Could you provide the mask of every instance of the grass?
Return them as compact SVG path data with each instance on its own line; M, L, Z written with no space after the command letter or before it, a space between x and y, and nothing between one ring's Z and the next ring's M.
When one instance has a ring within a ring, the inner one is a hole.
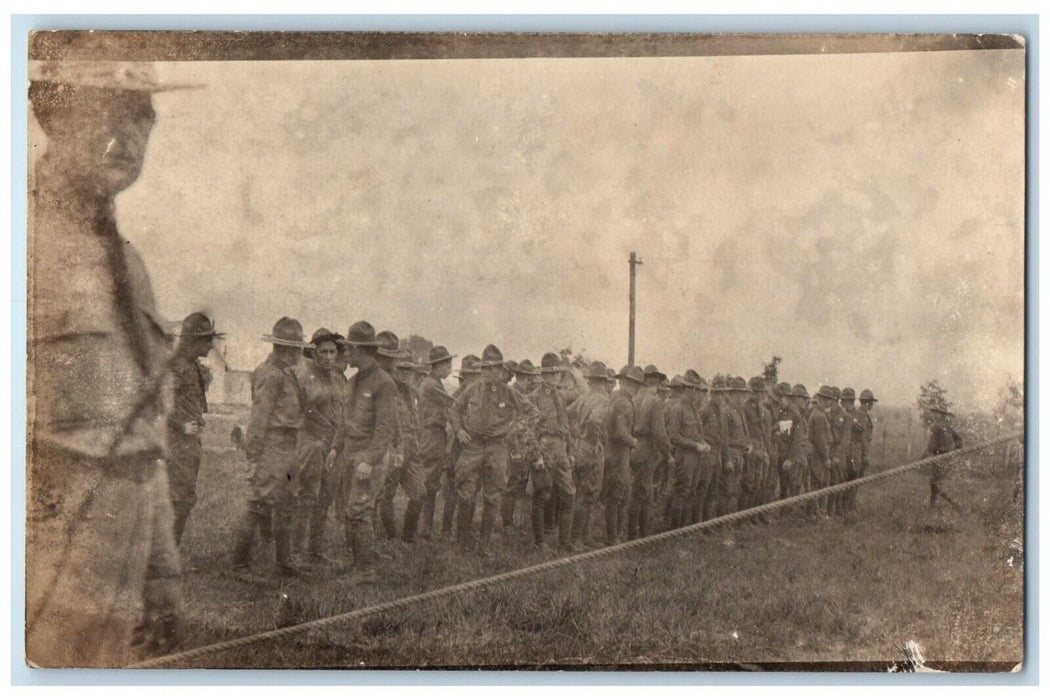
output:
M748 527L674 540L626 554L347 624L192 661L188 665L221 668L577 668L772 668L823 667L885 671L909 639L921 643L930 667L960 669L1010 669L1023 658L1023 564L1012 542L1022 536L1022 509L1011 500L1014 475L989 456L977 456L951 476L946 487L962 509L926 509L927 476L919 472L881 482L860 492L858 519L849 525L838 519L816 525L782 516L770 526ZM341 580L276 582L271 586L252 586L225 576L233 530L245 506L249 465L227 445L233 417L217 417L209 425L196 505L183 542L186 577L186 648L276 627L280 594L288 595L300 622L532 564L555 555L531 550L523 533L494 541L494 556L482 561L442 543L379 544L393 558L380 567L381 583L355 589ZM337 550L342 533L331 523L328 551Z

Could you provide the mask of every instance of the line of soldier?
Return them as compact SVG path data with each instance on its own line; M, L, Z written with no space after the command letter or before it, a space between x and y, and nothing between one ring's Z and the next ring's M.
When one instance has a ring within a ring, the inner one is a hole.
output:
M488 554L493 532L501 528L505 539L526 523L533 543L543 548L554 531L559 550L574 551L646 536L657 526L670 529L856 478L868 471L873 424L870 412L876 401L870 390L861 391L859 408L854 390L822 386L811 399L804 385L768 384L761 378L717 377L710 385L692 368L670 380L654 366L626 366L618 373L595 361L581 371L588 389L582 392L558 355L547 352L539 363L507 361L494 344L460 361L458 389L449 395L444 386L455 357L444 346L433 347L425 361L417 362L391 331L378 332L366 321L353 324L345 337L320 327L307 342L297 320L282 317L264 339L274 351L252 374L252 411L243 448L254 467L248 508L234 540L232 574L257 582L249 567L253 542L272 543L278 575L307 575L320 568L353 569L359 583L375 581L376 536L405 541L452 537L462 549ZM203 406L196 415L175 414L170 478L179 538L192 504L199 458ZM850 491L810 502L805 513L812 520L854 516L857 495ZM325 527L334 503L351 560L325 555ZM195 313L184 321L183 338L208 338L218 335L207 317ZM184 384L203 402L203 383L179 381L181 363L176 363L176 394ZM393 500L400 489L408 501L398 530ZM595 537L593 517L599 504L604 505L604 537ZM192 453L197 463L192 469L180 468L178 455ZM439 493L444 496L439 535L436 508ZM348 381L343 375L348 365L358 370ZM189 435L195 449L179 449ZM185 354L200 356L204 343ZM480 504L480 525L473 529Z

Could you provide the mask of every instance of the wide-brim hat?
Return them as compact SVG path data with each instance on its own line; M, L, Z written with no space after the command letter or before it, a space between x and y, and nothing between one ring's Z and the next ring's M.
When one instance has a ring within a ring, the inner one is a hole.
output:
M200 84L162 82L157 79L153 64L149 62L78 60L34 60L29 62L29 78L32 83L48 83L81 87L153 93L185 89L195 89L205 87Z
M736 392L749 393L747 381L740 377L733 377L728 380L726 389L727 391Z
M463 357L461 361L460 369L457 376L461 377L465 375L469 375L480 374L481 371L478 366L480 359L476 355L470 354Z
M678 390L687 388L689 386L681 375L676 375L672 377L669 383L669 387L672 389Z
M612 368L608 368L606 371L606 380L609 382L615 382L617 378L617 372Z
M539 374L539 370L536 369L529 359L526 359L517 363L513 371L517 375L521 375L534 376Z
M695 369L687 369L680 378L686 384L684 385L694 388L700 388L700 385L703 380ZM706 383L704 383L704 390L707 391Z
M792 387L792 391L791 395L800 398L809 399L810 397L808 390L804 385L799 384Z
M639 367L632 365L625 365L616 376L619 379L629 380L643 385L645 378L644 371Z
M283 317L275 323L271 334L263 334L260 338L264 341L276 345L300 348L306 348L311 347L309 343L305 341L301 324L295 319L287 317Z
M861 402L866 401L876 402L878 401L874 396L871 390L865 388L860 394L859 398Z
M180 337L195 337L199 338L212 337L224 338L226 334L217 331L212 320L205 314L198 312L194 312L187 316L182 323L181 330L176 335Z
M788 397L792 396L792 386L786 382L782 382L774 385L770 388L773 396L778 398L783 397Z
M754 376L748 380L747 387L750 392L755 393L760 393L766 391L766 383L763 377Z
M484 368L498 366L502 366L504 362L503 354L497 346L490 344L484 349L477 367Z
M402 358L405 354L404 350L400 348L400 341L397 335L391 331L385 330L376 335L377 347L377 353L384 357L397 359Z
M827 398L835 401L835 397L831 390L831 387L825 385L821 386L815 396Z
M450 361L457 356L452 354L443 346L435 346L431 348L426 364L432 365L446 361Z
M366 321L359 321L351 325L344 340L342 341L344 345L351 346L355 346L378 347L379 343L377 339L377 335L374 327Z
M856 395L854 389L847 387L842 389L840 395L840 399L849 400L856 400Z
M560 372L563 369L560 357L554 353L548 352L543 355L541 359L541 364L539 372L543 374Z
M608 375L608 371L606 365L600 361L593 361L588 366L583 369L582 374L585 379L607 379Z
M648 378L652 376L658 377L662 381L667 379L667 375L662 372L654 365L650 364L645 367L643 371L644 377Z

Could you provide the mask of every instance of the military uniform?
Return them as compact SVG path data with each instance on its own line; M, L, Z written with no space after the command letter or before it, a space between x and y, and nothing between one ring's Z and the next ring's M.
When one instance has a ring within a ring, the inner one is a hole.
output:
M702 436L711 449L701 456L698 468L700 473L697 488L697 498L694 504L693 521L697 522L719 516L721 493L724 484L723 463L726 447L726 426L722 406L713 397L702 410L700 415ZM712 387L712 391L723 391L723 386L720 379ZM706 482L706 492L702 493L703 489Z
M844 482L849 468L850 450L852 431L852 417L839 402L841 395L837 388L832 387L833 403L828 413L828 417L832 436L830 449L831 459L831 470L829 474L828 485L836 485ZM842 503L844 494L835 494L828 496L828 514L840 514L843 510Z
M628 537L647 536L649 532L653 490L654 471L659 460L671 456L671 445L667 435L662 401L653 387L642 387L635 397L635 416L633 430L637 444L631 455L632 489L630 507L628 513ZM647 368L647 376L651 374Z
M779 435L777 452L780 460L777 466L780 476L779 491L780 499L799 495L805 491L805 476L808 472L808 456L806 442L808 427L806 420L796 406L789 405L780 409L778 416Z
M441 486L441 478L446 469L449 423L448 412L453 400L446 390L442 382L428 375L421 381L419 390L420 448L420 456L423 463L425 495L422 513L422 536L429 539L433 524L436 498ZM439 347L437 353L431 353L431 365L444 361L450 361L453 357L443 347Z
M141 258L117 230L112 202L90 202L70 185L66 173L55 169L46 156L37 171L30 216L28 363L28 417L26 555L26 660L43 667L120 666L134 659L130 641L144 602L147 617L159 614L176 616L180 602L181 563L175 541L167 472L164 467L167 400L171 393L157 385L165 380L169 346L158 320L150 282ZM127 420L137 406L137 418Z
M671 527L682 527L693 521L696 501L701 490L705 494L710 481L710 473L701 469L701 460L710 448L703 439L702 421L695 397L692 393L683 393L673 399L667 411L668 437L674 448L675 473L668 520ZM700 378L692 379L695 373L687 372L683 380L689 391L700 391ZM700 485L701 478L707 480L706 484Z
M963 442L961 438L951 425L949 420L952 415L945 407L932 407L931 412L945 417L930 426L930 437L923 458L947 453L963 447ZM942 463L934 463L931 468L929 505L934 507L939 497L952 503L952 502L943 489L943 481L948 469Z
M336 434L335 445L339 452L338 461L341 478L341 500L350 532L350 543L355 565L367 571L375 562L373 517L379 492L384 483L397 427L397 388L393 379L374 360L363 367L347 382L343 419ZM360 322L347 333L346 344L373 345L374 331L369 324Z
M507 436L507 440L509 456L507 486L502 499L501 510L502 520L504 527L511 527L514 523L514 515L518 501L526 497L531 467L538 455L538 442L535 433L524 417L519 415L515 419L514 424ZM512 368L515 379L513 387L524 395L531 394L533 387L531 379L536 373L530 360L526 359L520 363L515 363Z
M534 415L536 410L525 396L503 382L482 380L469 385L456 399L451 412L452 425L457 435L462 431L471 440L459 446L461 451L455 467L455 481L457 501L457 539L462 546L468 544L475 501L478 492L482 493L483 505L481 528L481 546L486 547L505 488L509 454L505 440L516 416L522 413ZM482 356L481 367L502 365L502 354L493 346L488 346Z
M207 410L205 377L196 359L177 354L172 358L173 408L168 417L167 431L169 455L167 464L169 485L174 513L174 530L176 542L180 542L190 513L197 501L196 487L202 456L201 431L204 426L204 414ZM196 425L196 432L188 432L187 425Z
M822 489L828 485L831 472L831 457L832 435L831 427L827 413L821 406L815 406L810 410L808 418L808 431L811 447L811 452L807 477L804 485L807 492ZM825 496L810 502L809 514L819 517L827 515L827 497ZM818 396L822 395L826 388L822 388Z
M741 481L740 508L745 509L759 505L765 492L770 462L769 448L770 422L767 412L753 392L745 402L743 413L747 428L747 441L750 448L744 459L744 469Z
M426 492L423 466L419 450L420 435L418 407L418 396L412 386L395 378L396 389L395 406L398 420L392 445L392 458L389 462L384 484L378 497L378 507L382 527L387 537L395 537L397 533L394 518L393 501L399 486L404 491L409 503L408 509L415 510L414 503L421 504Z
M746 467L745 459L750 449L750 437L743 409L728 402L723 408L726 430L722 472L723 478L720 483L722 501L719 516L739 510L739 500L744 471ZM739 392L746 392L746 384L742 378L736 377L729 381L726 391Z
M552 496L558 499L558 517L559 545L564 549L570 546L572 519L576 491L568 453L569 429L568 415L557 388L541 382L528 397L539 413L538 423L536 427L539 451L543 459L543 467L532 471L533 488L532 521L534 539L538 545L543 541L542 519L545 505Z
M291 368L299 391L303 417L296 450L296 474L292 485L296 508L295 526L293 540L295 548L305 547L314 559L321 559L328 510L339 485L339 479L335 469L325 461L333 446L336 432L342 416L342 401L345 395L346 378L335 368L324 368L314 359L305 359ZM311 339L314 344L335 339L335 335L322 328Z
M605 422L605 432L607 439L605 462L601 495L605 508L606 530L605 545L614 545L619 538L622 528L620 523L622 502L627 501L631 483L630 467L631 453L634 445L633 428L635 409L631 395L621 387L612 393ZM640 385L644 379L640 369L635 367L624 367L619 376L625 381L633 381Z
M576 498L572 529L572 541L588 543L591 511L600 494L604 470L606 446L605 424L610 405L610 398L603 388L592 386L567 408L575 438L576 450L574 473L576 488ZM585 376L589 378L604 378L605 368L602 363L592 363Z

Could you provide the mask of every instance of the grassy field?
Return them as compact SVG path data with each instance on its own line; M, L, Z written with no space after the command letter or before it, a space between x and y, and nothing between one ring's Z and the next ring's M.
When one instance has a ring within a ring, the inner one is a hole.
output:
M189 665L210 667L329 668L630 667L788 669L820 664L841 669L885 670L910 639L920 643L932 668L1007 670L1022 660L1023 644L1022 509L1012 502L1013 475L999 460L981 454L951 475L946 488L962 509L926 509L927 475L918 472L874 484L859 495L859 518L850 525L836 519L816 525L784 516L768 526L751 526L658 544L648 549L553 572L351 624L195 660ZM288 594L299 622L528 565L556 555L532 550L523 533L496 540L492 557L481 561L442 543L380 544L392 559L381 564L379 585L354 588L341 579L275 582L262 588L226 577L233 529L245 507L249 466L227 443L232 418L217 416L210 421L205 438L207 450L198 486L199 502L184 537L187 607L186 648L276 627L280 595ZM341 534L331 525L329 551L336 549Z

